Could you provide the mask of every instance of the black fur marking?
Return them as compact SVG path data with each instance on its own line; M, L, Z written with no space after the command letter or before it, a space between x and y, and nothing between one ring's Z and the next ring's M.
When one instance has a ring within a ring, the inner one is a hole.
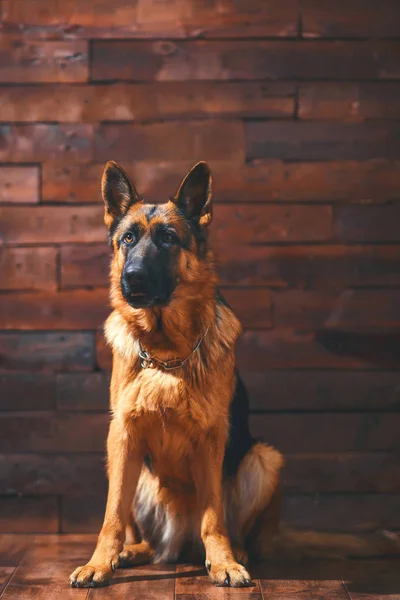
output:
M243 458L256 442L249 432L248 420L249 408L248 394L237 370L236 371L236 388L230 406L229 422L230 424L228 440L225 449L225 454L223 466L223 473L226 478L235 475Z

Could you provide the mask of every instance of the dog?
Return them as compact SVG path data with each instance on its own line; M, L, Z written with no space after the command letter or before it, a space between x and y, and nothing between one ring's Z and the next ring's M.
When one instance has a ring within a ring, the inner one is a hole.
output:
M217 585L244 586L251 584L251 578L243 563L247 562L246 540L251 538L252 530L279 491L279 473L284 460L278 451L253 439L248 428L248 400L245 388L235 367L235 343L241 331L240 323L219 291L213 253L209 245L207 231L212 219L212 185L210 169L205 162L199 162L188 172L172 199L161 205L145 204L125 172L114 162L108 162L102 178L102 193L105 206L105 221L113 251L111 271L111 302L114 310L106 322L105 336L113 351L113 367L110 389L112 417L107 444L109 489L104 521L95 551L89 563L75 570L70 579L72 586L80 587L104 584L118 566L130 566L152 561L176 561L185 553L196 554L205 549L205 564L211 580ZM124 546L127 528L132 543Z
M113 311L105 324L105 336L113 351L113 368L110 388L111 420L107 443L109 489L104 521L94 553L88 564L77 568L70 577L72 587L104 586L116 568L160 561L164 562L202 555L211 581L217 586L251 586L251 578L246 568L248 555L262 558L284 547L300 555L303 548L320 555L328 539L322 535L303 532L293 533L279 527L280 479L283 457L277 450L252 438L248 426L248 400L245 388L235 367L235 345L241 330L240 323L219 291L213 253L208 242L207 230L212 220L212 185L210 169L205 162L199 162L186 175L174 196L165 203L157 205L145 204L127 175L116 162L108 162L102 178L102 193L105 205L105 221L113 251L110 284ZM368 554L372 544L358 537L330 535L328 541L333 553Z

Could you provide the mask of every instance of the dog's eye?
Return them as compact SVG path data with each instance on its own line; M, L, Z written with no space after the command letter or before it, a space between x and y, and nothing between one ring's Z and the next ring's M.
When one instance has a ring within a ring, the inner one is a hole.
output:
M128 232L124 235L123 240L125 243L130 244L134 241L134 238L132 234Z
M173 243L175 238L174 238L173 234L172 234L168 232L164 232L162 235L162 242L166 244L171 244Z

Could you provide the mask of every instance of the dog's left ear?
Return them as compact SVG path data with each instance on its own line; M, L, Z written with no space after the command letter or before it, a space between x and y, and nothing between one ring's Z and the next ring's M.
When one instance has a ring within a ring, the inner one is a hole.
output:
M195 219L201 226L206 227L211 223L212 217L212 181L211 172L207 164L203 161L196 164L187 174L180 185L172 201L181 209L187 219Z
M142 201L137 192L135 187L123 169L115 161L110 161L106 164L102 179L101 186L103 199L105 206L105 213L104 220L108 230L116 219L117 220L124 216L132 205Z

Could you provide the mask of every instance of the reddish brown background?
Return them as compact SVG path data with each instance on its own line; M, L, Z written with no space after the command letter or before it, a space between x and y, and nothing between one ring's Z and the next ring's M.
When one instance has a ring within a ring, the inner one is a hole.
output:
M284 507L287 520L299 526L343 530L370 530L381 527L400 528L400 374L400 83L400 6L397 1L263 0L3 0L0 42L0 369L0 531L88 532L99 527L104 500L104 443L108 419L107 379L111 361L99 331L109 310L107 294L108 252L99 191L100 174L105 160L116 159L133 175L139 191L149 199L162 199L173 193L188 166L200 159L208 160L214 172L216 209L212 236L218 252L222 286L247 329L238 347L238 362L251 392L252 429L287 454Z

